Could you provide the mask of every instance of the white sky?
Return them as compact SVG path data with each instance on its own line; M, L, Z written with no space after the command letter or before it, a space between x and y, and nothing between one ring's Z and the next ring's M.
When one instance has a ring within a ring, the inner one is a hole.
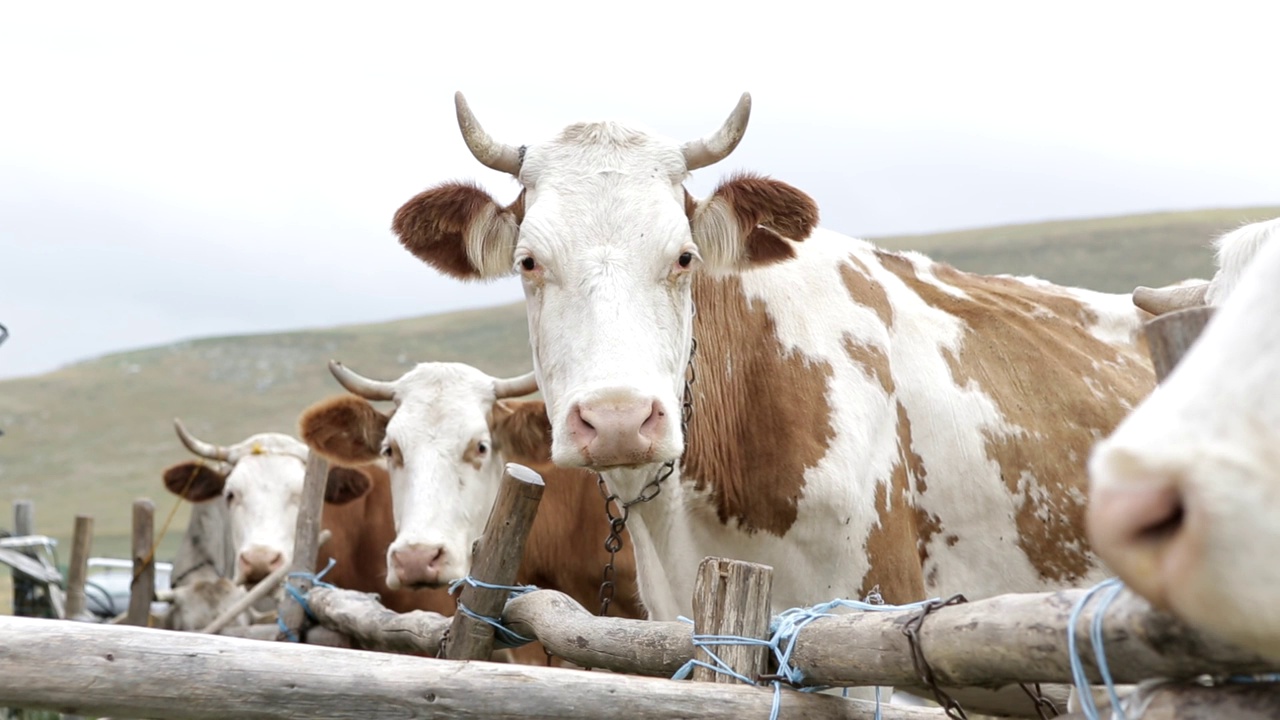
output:
M964 2L927 3L781 2L761 3L648 0L628 3L538 1L507 3L17 2L0 5L0 320L14 334L0 350L0 377L34 373L104 352L192 337L374 321L519 300L517 281L467 286L438 275L401 249L388 229L395 210L416 192L442 180L475 177L504 199L515 197L515 182L474 162L457 132L451 95L462 89L487 131L513 144L537 142L574 120L630 119L681 140L715 130L745 90L755 101L746 139L727 161L697 173L690 189L701 195L736 167L765 172L805 189L820 202L825 224L853 235L880 235L1092 215L1280 202L1280 52L1274 3Z

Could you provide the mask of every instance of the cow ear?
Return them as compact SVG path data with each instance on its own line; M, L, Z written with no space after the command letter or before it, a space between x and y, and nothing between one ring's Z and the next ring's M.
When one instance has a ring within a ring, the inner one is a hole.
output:
M403 246L416 257L444 274L463 280L491 279L513 273L513 257L519 224L523 218L524 192L508 207L500 207L489 194L473 183L451 182L426 190L405 203L395 214L392 228Z
M379 457L389 418L364 399L350 395L341 395L319 402L304 411L299 420L300 438L313 450L335 462L351 465L358 465L374 461Z
M493 414L494 436L499 447L503 449L507 461L522 461L550 462L552 431L543 400L525 401L504 400L495 403Z
M163 472L163 480L165 487L174 494L194 503L203 502L221 496L225 485L226 473L200 462L190 461L171 466Z
M327 479L325 493L325 502L330 504L341 505L349 503L364 496L371 489L372 481L363 471L357 469L339 466L330 467Z
M773 179L753 174L744 173L732 176L720 184L711 196L698 204L686 199L686 209L690 216L693 238L706 265L713 273L722 274L790 259L796 255L791 243L802 241L810 235L819 222L818 206L812 198L792 186Z

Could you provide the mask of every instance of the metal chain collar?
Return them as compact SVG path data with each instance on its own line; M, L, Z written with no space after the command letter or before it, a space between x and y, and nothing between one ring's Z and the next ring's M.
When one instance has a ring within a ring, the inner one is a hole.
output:
M604 499L606 516L611 530L603 546L609 553L609 559L604 568L599 594L601 604L599 616L606 616L615 594L615 565L616 553L623 548L622 535L632 506L652 500L661 492L662 485L674 472L675 460L669 460L660 467L651 481L644 486L636 497L629 501L624 502L607 488L603 475L596 473L598 486ZM688 363L681 410L681 428L686 447L688 442L688 426L693 410L692 384L697 380L693 361L697 348L697 338L691 338L692 342ZM618 505L619 513L614 515L611 505Z

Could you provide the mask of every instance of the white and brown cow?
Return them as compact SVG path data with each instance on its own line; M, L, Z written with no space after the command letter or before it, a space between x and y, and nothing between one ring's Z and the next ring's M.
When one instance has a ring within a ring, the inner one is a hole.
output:
M656 498L633 507L629 527L635 543L641 600L655 620L690 614L697 563L706 555L742 558L774 567L774 609L864 595L876 584L891 604L963 591L969 598L1090 584L1105 577L1084 536L1087 453L1155 384L1138 330L1144 317L1129 297L1056 286L1034 278L974 275L911 252L897 253L817 227L818 207L804 192L773 179L747 174L730 177L707 198L696 199L683 188L689 172L723 159L741 141L750 107L746 94L719 132L683 145L616 122L575 123L547 142L516 149L489 138L458 94L457 111L464 138L480 162L518 178L522 193L506 207L472 184L448 183L426 190L398 209L392 228L412 254L451 277L473 281L519 273L525 290L534 366L553 427L553 462L603 470L611 490L626 500L638 497L666 461L678 463ZM695 338L692 414L686 435L681 426L681 398Z
M1218 240L1218 272L1206 301L1216 307L1214 317L1162 384L1093 451L1089 466L1092 485L1087 529L1098 553L1130 587L1153 603L1221 637L1280 661L1280 568L1274 557L1280 534L1280 242L1265 242L1280 229L1280 220L1243 228Z
M494 378L471 366L457 363L421 363L394 381L371 380L331 360L330 369L341 384L354 395L335 397L310 407L300 419L300 436L313 450L342 463L365 463L386 457L391 479L396 537L386 550L387 582L394 587L439 587L469 575L472 542L481 536L495 499L505 464L520 463L540 472L546 486L526 544L517 581L567 593L590 611L597 612L603 568L609 557L602 542L609 529L594 472L554 466L550 461L551 429L542 401L509 399L537 391L532 374L508 380ZM646 617L639 604L630 540L624 532L624 547L616 556L614 601L609 614L633 618ZM391 413L380 412L369 401L393 401Z

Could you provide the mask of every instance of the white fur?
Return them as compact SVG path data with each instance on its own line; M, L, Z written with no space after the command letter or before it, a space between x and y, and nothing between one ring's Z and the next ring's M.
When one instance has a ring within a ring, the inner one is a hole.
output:
M1280 568L1274 557L1280 536L1280 242L1258 247L1265 235L1257 233L1247 245L1236 246L1243 254L1259 251L1201 335L1163 384L1094 450L1090 463L1092 502L1090 529L1098 550L1127 583L1194 624L1280 660ZM1163 543L1133 542L1114 526L1098 526L1092 510L1105 511L1104 505L1159 487L1174 487L1182 498L1186 518L1176 537ZM1223 274L1239 270L1238 258L1223 238Z
M388 585L398 589L400 582L391 563L391 554L413 544L444 547L444 561L439 582L449 582L466 576L470 571L471 543L481 536L498 489L505 463L504 456L494 448L487 419L495 404L494 378L472 367L455 363L422 363L394 382L396 409L388 425L384 448L396 443L404 464L388 463L397 536L388 549ZM482 441L488 448L478 468L464 459L464 454Z
M1220 236L1214 241L1215 257L1218 268L1207 290L1205 298L1206 303L1213 306L1220 306L1235 289L1252 260L1262 246L1273 237L1280 236L1280 218L1248 224Z
M262 433L254 435L230 448L229 462L231 469L225 480L222 497L211 501L226 503L232 540L237 556L256 547L282 554L285 565L291 561L295 538L297 517L304 481L307 450L305 445L293 437L276 433ZM239 585L246 581L238 561L235 565L234 582Z

